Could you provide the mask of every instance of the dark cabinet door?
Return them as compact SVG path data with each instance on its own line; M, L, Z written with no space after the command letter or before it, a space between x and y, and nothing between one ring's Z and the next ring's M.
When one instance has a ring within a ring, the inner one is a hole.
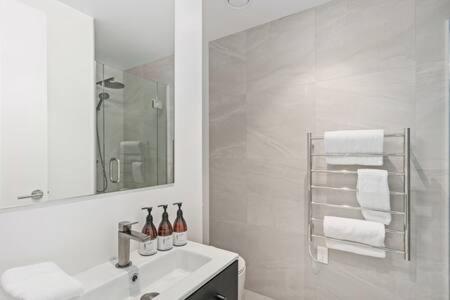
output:
M238 300L238 262L236 261L202 287L186 299L190 300Z

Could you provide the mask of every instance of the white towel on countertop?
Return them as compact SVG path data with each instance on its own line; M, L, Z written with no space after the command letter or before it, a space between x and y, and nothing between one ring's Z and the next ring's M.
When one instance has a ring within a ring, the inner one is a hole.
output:
M26 300L68 300L82 295L83 291L82 285L79 281L65 273L62 269L52 262L46 262L33 265L13 268L4 272L1 277L1 284L4 290L11 296L17 299Z
M328 164L335 165L360 165L379 166L383 165L383 155L384 131L380 129L381 130L356 130L334 131L325 132L324 137L325 154L337 155L335 156L327 156L326 160ZM381 154L378 156L360 156L363 154ZM339 154L350 154L345 156L336 156ZM351 156L351 154L357 154L357 156Z
M376 222L347 218L329 216L325 216L323 226L324 235L327 237L359 243L377 247L385 247L385 228L383 224ZM385 258L386 254L384 250L380 249L372 248L362 245L353 244L335 240L327 239L326 244L328 248L349 252L362 255L380 258Z
M362 214L366 220L383 223L388 226L391 222L391 214L372 210L370 209L389 211L391 210L390 201L390 193L388 183L388 173L386 170L370 169L358 169L357 190L356 197L362 209Z

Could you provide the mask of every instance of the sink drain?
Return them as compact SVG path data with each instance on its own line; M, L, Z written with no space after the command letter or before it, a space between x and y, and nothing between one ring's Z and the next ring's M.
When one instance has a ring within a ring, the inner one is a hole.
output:
M140 299L141 300L151 300L158 296L160 294L158 293L147 293L143 295L142 295Z

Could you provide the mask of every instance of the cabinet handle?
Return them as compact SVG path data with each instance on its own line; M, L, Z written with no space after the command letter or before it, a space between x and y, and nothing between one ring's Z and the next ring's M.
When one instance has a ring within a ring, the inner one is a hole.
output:
M216 297L216 299L223 300L227 300L227 297L224 296L220 294L217 294Z
M40 190L35 190L29 195L19 196L16 198L20 200L22 199L26 199L30 198L34 200L38 200L42 198L44 195L44 193Z

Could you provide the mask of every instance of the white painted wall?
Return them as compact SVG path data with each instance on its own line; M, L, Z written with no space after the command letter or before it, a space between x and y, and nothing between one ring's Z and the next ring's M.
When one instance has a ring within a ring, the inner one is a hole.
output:
M202 241L202 0L176 0L175 9L176 20L175 31L175 78L176 82L175 103L176 110L175 119L175 184L162 188L156 188L134 191L130 191L49 203L37 207L17 209L0 213L0 235L2 239L0 250L0 272L11 267L46 260L53 260L71 274L87 269L93 265L100 263L116 255L117 237L117 223L122 220L135 220L144 221L144 216L139 207L179 201L183 201L185 214L189 229L190 238L195 241ZM155 223L160 221L160 211L155 208ZM175 208L169 210L171 220L175 217Z
M174 174L175 186L179 184L186 185L181 192L178 200L189 204L191 211L194 215L186 222L191 223L190 227L194 234L195 240L201 241L203 237L203 219L202 212L203 208L202 197L202 147L203 143L202 128L202 59L203 37L202 0L175 0L175 163L175 170Z

